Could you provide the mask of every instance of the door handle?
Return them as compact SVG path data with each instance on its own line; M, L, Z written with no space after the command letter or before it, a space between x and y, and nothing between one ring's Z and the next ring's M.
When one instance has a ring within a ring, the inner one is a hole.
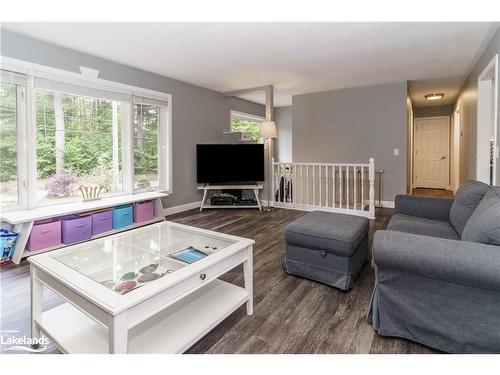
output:
M446 156L442 156L441 159L442 160L446 159Z

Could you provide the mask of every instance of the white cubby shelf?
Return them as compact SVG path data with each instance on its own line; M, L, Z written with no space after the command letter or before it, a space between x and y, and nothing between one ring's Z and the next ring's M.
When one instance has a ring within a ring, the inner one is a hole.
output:
M155 205L155 215L153 219L138 223L134 223L128 226L118 229L114 229L110 231L93 236L84 242L118 233L124 231L165 220L163 211L162 198L166 198L167 194L159 192L144 192L135 194L115 196L94 201L84 202L81 201L40 207L32 209L14 210L1 213L0 219L4 228L6 222L9 229L19 234L12 259L12 263L19 264L22 259L29 256L58 249L70 245L62 244L47 248L31 251L25 249L27 242L35 221L67 215L89 212L137 202L153 200Z

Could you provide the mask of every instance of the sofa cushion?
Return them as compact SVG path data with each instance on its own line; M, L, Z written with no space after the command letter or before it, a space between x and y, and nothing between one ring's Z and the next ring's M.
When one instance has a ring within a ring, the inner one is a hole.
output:
M449 222L428 219L402 214L394 214L392 217L386 230L391 230L434 237L435 237L459 240L460 238L457 233Z
M369 220L364 217L343 214L318 211L314 211L307 214L296 220L285 227L285 239L287 243L306 248L321 250L343 256L351 256L367 236L369 227Z
M457 233L461 236L467 222L483 198L490 188L490 186L484 183L477 181L468 181L461 186L456 193L454 201L450 211L449 220Z
M500 245L500 187L494 187L487 193L474 212L465 226L462 236L462 240L472 242L477 242L494 245Z

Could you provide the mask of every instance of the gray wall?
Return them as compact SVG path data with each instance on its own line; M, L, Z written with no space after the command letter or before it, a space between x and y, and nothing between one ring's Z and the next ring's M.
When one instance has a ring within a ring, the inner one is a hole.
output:
M449 104L451 105L429 106L421 107L417 107L413 108L414 118L427 117L451 116L451 115L453 111L453 105Z
M462 135L460 145L460 183L475 178L476 172L476 141L477 119L477 80L481 71L485 68L495 55L500 53L500 27L496 32L473 68L464 85L453 108L460 106L461 128ZM497 162L497 176L500 176L500 163ZM497 125L497 134L500 134L500 121ZM500 108L500 96L499 98L498 108Z
M299 162L368 162L370 157L375 157L376 170L383 169L382 199L386 201L394 201L395 195L406 192L407 160L407 81L388 84L360 87L294 96L292 101L293 127L293 160ZM399 156L393 156L393 148L399 148L400 152Z
M291 105L286 107L279 107L275 108L273 113L275 122L278 129L278 137L275 144L276 146L276 151L275 151L278 161L285 162L293 162L292 155L292 109Z
M107 80L172 94L173 194L166 199L165 206L174 206L199 201L201 197L200 193L196 188L196 161L195 144L200 143L216 143L222 141L222 132L229 129L229 110L234 109L258 115L264 114L264 107L259 105L235 98L224 98L222 94L211 90L107 60L7 31L1 30L1 55L73 72L80 73L79 66L84 66L99 70L99 77Z

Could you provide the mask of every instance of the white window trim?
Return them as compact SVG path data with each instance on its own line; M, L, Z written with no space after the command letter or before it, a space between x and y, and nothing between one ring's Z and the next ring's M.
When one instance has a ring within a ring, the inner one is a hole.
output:
M239 118L245 120L257 122L262 122L266 121L265 117L260 116L247 113L234 110L231 110L230 113L229 132L233 132L232 127L233 118Z
M1 210L10 210L32 208L38 207L36 196L37 173L36 164L36 119L33 94L35 87L35 77L39 79L45 79L95 90L103 90L127 96L129 105L129 116L130 120L128 126L124 126L124 144L129 144L129 155L124 160L129 166L123 169L123 190L120 195L138 193L138 190L134 190L133 139L133 100L134 96L150 99L152 102L163 103L160 107L160 127L159 136L160 140L159 171L160 187L151 190L161 191L169 194L173 194L172 143L172 95L165 93L106 80L98 78L98 71L80 66L81 74L1 56L1 62L0 69L26 75L26 83L24 94L26 98L24 108L19 108L17 113L22 112L18 121L18 170L19 175L18 206L0 207ZM49 205L63 204L67 202L54 202ZM88 74L90 69L94 74ZM20 143L24 148L19 148Z

